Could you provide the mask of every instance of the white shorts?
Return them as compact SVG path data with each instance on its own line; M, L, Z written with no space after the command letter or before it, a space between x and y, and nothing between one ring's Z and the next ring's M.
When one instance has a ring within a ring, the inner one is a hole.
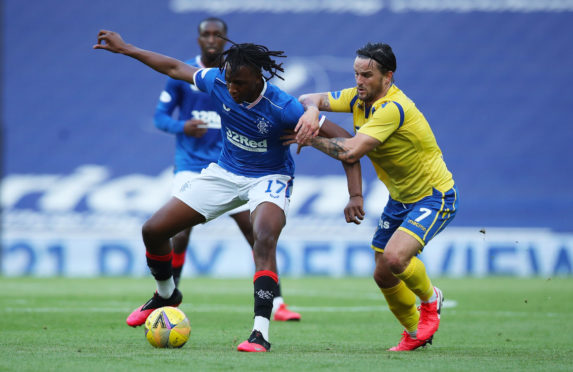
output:
M177 194L185 183L193 180L199 177L201 173L193 171L187 170L177 172L174 176L172 192L172 196L177 197ZM236 214L249 210L248 204L244 204L225 213L230 216ZM177 198L181 199L180 197Z
M270 202L278 206L287 214L292 192L293 177L278 174L259 177L249 177L237 175L222 168L217 163L212 163L199 174L192 172L176 172L176 183L179 183L179 187L173 190L173 196L179 199L204 216L207 222L214 219L225 213L234 214L238 211L249 209L252 213L258 205L264 202Z

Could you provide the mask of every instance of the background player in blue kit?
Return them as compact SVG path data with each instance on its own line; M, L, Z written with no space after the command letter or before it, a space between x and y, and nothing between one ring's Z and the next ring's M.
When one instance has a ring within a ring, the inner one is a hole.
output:
M175 135L176 141L173 195L179 190L184 183L198 176L201 171L211 163L217 162L222 149L221 120L214 103L209 95L202 92L194 85L184 81L168 78L165 89L161 93L155 114L155 124L157 128ZM223 51L226 41L218 35L227 36L227 25L222 19L210 17L201 21L198 26L198 44L202 53L185 63L199 68L212 67L219 67L220 55ZM192 228L188 227L170 239L173 250L172 268L175 285L178 287ZM244 205L229 212L252 248L254 243L248 206ZM300 320L300 314L289 310L282 297L280 282L273 300L273 319L279 321ZM178 120L171 117L178 108Z
M222 68L199 69L167 56L144 50L124 42L118 34L111 31L101 30L98 35L98 43L93 47L129 56L173 78L192 83L211 96L221 117L223 147L218 163L211 163L196 179L184 183L178 192L144 224L142 231L148 266L157 283L157 291L151 299L130 315L143 323L149 311L162 306L177 306L183 299L173 280L171 267L172 253L169 239L185 228L209 221L237 207L249 203L254 241L253 255L255 260L254 291L254 325L250 337L238 346L238 351L263 352L270 350L268 332L273 299L278 281L276 258L276 243L285 224L293 183L294 163L288 146L284 146L282 136L286 130L294 130L300 133L315 131L306 127L301 117L306 114L299 101L266 81L284 70L273 58L284 57L283 52L270 50L264 46L252 44L235 44L222 55ZM347 173L350 198L344 212L347 221L358 223L364 216L361 194L360 163L343 164ZM326 122L321 131L322 136L351 136L341 128Z

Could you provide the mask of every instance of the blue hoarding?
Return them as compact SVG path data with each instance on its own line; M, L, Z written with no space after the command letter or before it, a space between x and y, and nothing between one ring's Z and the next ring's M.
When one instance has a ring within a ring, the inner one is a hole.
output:
M573 84L573 51L566 47L573 32L573 1L493 1L423 2L401 0L309 1L206 1L184 0L155 1L3 1L2 101L3 153L2 195L4 255L24 254L39 235L56 232L66 243L42 243L57 263L59 249L93 233L96 240L107 234L138 242L140 224L169 196L174 139L158 131L153 124L153 112L166 78L129 58L92 50L98 29L114 29L136 45L186 60L199 52L196 41L198 21L213 14L227 20L231 40L260 43L287 53L285 82L275 82L295 96L308 92L336 90L354 85L352 65L355 50L370 40L390 43L397 56L396 84L413 100L428 119L460 191L462 207L450 228L478 232L482 227L548 229L558 238L573 232L571 221L573 206L573 165L566 150L573 141L573 108L570 88ZM313 149L304 149L301 155L294 155L297 169L289 224L340 227L347 192L341 165ZM367 161L362 161L368 219L364 225L375 226L388 195ZM96 249L120 256L120 244L103 242ZM330 117L350 130L351 117L341 114ZM370 229L357 239L368 246ZM292 239L309 239L297 231ZM567 264L555 264L567 272ZM102 268L107 256L101 256Z

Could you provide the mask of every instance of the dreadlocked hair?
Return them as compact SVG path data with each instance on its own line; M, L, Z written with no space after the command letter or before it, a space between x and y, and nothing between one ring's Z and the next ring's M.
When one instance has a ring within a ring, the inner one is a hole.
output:
M249 43L244 43L238 44L220 35L218 36L232 44L232 47L220 54L220 67L221 71L226 65L230 68L230 72L234 73L242 66L248 66L260 71L266 81L270 80L274 75L280 79L283 80L285 79L277 73L284 72L283 64L276 61L270 57L287 58L283 51L271 51L266 46ZM264 71L268 72L269 76L265 76Z

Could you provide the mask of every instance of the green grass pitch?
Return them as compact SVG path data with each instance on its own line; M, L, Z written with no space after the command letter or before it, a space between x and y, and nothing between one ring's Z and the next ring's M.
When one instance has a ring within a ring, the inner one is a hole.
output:
M155 288L152 278L110 278L88 279L44 278L0 278L0 371L313 371L321 370L358 371L406 370L433 371L490 371L494 370L573 371L573 279L555 278L520 279L508 278L469 279L435 278L433 282L443 290L446 300L441 326L430 347L412 352L392 353L385 350L398 342L402 329L388 310L382 296L370 278L283 278L283 293L291 308L302 313L302 321L297 323L270 323L271 353L238 353L235 347L250 334L252 323L252 281L248 279L183 278L181 285L184 301L181 307L190 320L192 328L190 341L182 349L154 349L145 340L142 327L130 328L124 323L128 313L149 298Z

